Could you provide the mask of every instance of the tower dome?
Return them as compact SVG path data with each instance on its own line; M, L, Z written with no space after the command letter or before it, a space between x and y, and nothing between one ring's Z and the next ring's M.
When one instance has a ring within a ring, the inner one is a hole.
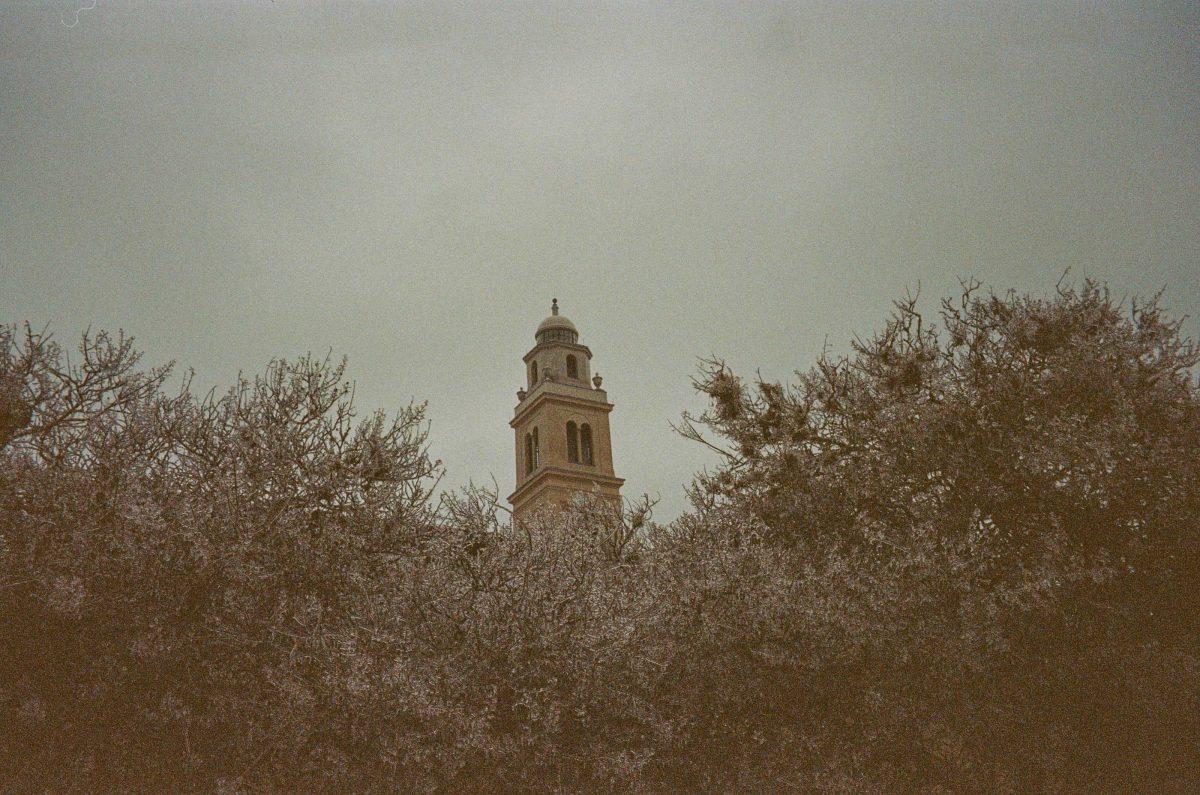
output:
M535 333L535 338L539 344L552 341L559 341L574 344L578 341L578 333L573 323L567 318L559 314L557 299L552 299L551 315L540 323Z

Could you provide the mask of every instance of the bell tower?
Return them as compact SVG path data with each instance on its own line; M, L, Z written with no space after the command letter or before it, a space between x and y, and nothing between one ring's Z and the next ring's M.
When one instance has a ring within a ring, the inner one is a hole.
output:
M614 475L608 414L614 409L601 385L601 375L591 376L591 350L578 342L578 332L571 321L559 314L557 299L553 300L550 314L535 331L535 344L523 358L527 387L517 391L518 402L510 425L515 431L516 489L509 497L515 519L521 519L546 506L566 504L575 493L594 494L620 507L619 490L624 481Z

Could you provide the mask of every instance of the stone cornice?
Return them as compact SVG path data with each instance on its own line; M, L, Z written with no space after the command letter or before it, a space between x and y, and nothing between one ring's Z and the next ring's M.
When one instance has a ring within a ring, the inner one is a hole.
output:
M514 416L509 425L515 428L520 418L544 402L557 402L562 404L588 408L594 410L598 409L607 413L612 411L614 404L608 402L606 392L572 384L542 381L514 409Z
M521 358L524 363L529 364L529 359L532 359L534 354L547 348L567 348L587 355L588 359L592 359L592 349L585 345L581 345L577 342L564 342L557 340L552 340L549 342L541 342L529 349L529 353L525 354Z
M512 494L507 498L510 504L515 504L518 497L538 489L540 485L550 480L555 476L568 479L577 483L581 481L619 488L625 481L621 478L601 473L589 468L571 469L547 465L539 467L537 471L516 488ZM580 489L586 493L587 489Z
M581 352L585 354L589 360L593 357L590 350L587 346L577 343L568 343L560 341L549 341L551 342L538 343L524 355L523 361L527 364L539 350L555 347L565 348Z

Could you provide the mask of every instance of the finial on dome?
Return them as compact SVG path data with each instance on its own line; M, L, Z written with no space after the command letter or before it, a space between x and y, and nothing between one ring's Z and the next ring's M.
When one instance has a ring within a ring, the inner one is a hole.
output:
M553 315L557 316L559 312L558 307L557 298L552 298L552 306L551 310Z

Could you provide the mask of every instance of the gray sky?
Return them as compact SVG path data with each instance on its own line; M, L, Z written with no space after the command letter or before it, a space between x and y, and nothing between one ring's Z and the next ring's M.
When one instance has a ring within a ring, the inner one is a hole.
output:
M1200 314L1200 14L1187 4L1120 8L1045 4L914 5L578 4L396 5L115 2L83 3L5 3L0 15L0 322L51 322L64 343L88 325L132 332L151 363L174 359L206 384L230 384L238 371L259 372L270 358L330 350L347 354L363 407L397 408L413 398L430 401L433 454L446 462L450 484L497 479L505 495L514 483L510 416L534 329L555 295L581 332L612 399L615 463L628 493L661 495L660 519L683 509L682 485L710 458L668 430L683 409L700 407L688 384L698 357L715 352L743 373L779 378L809 366L827 339L835 351L881 324L894 298L919 283L930 302L970 275L999 288L1048 291L1065 269L1107 280L1118 294L1166 291L1175 314Z

